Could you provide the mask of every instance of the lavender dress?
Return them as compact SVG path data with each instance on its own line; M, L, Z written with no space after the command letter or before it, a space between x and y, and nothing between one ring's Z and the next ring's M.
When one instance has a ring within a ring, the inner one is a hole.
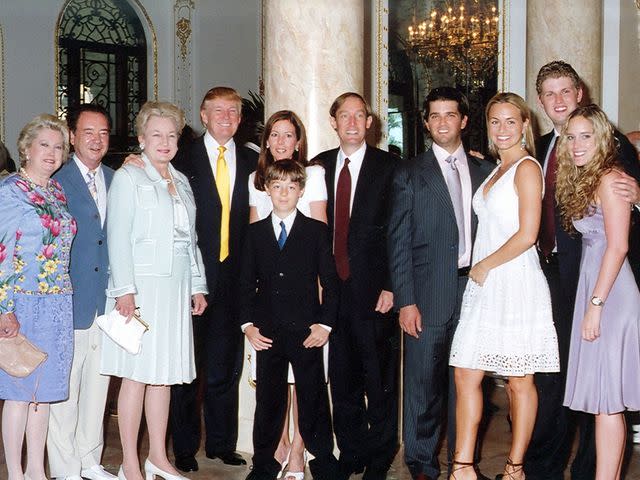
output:
M573 410L596 414L613 414L626 410L640 410L640 294L628 261L625 260L603 307L600 326L601 336L591 343L581 338L582 321L590 301L600 268L601 262L607 245L601 208L597 207L595 214L573 222L574 226L582 235L582 255L578 288L574 313L564 404Z

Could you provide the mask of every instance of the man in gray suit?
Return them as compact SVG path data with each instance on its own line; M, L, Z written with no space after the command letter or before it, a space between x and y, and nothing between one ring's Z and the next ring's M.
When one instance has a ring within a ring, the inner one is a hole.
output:
M399 321L405 337L404 388L404 424L405 462L415 480L436 479L440 473L437 448L441 435L441 422L448 401L448 447L451 452L455 444L455 389L452 370L448 366L451 341L458 321L461 301L471 261L471 253L477 222L471 207L471 196L493 168L490 163L468 155L462 146L461 134L467 123L469 107L465 96L452 87L438 87L429 92L424 104L424 124L433 139L433 147L397 169L394 181L391 219L389 224L388 243L391 278L396 304L400 310Z
M107 191L113 176L114 171L101 163L109 147L110 120L106 111L98 105L84 104L70 111L67 118L74 155L53 177L64 187L69 210L77 222L77 233L71 249L70 274L73 287L74 351L68 400L51 405L51 410L47 446L51 476L55 478L103 480L116 478L100 465L104 441L103 430L103 416L110 377L99 374L102 335L94 321L95 317L104 313L108 263L106 227L106 213Z

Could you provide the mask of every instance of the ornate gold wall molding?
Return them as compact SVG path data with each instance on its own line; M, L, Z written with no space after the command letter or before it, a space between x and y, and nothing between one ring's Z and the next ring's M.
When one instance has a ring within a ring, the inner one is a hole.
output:
M374 40L372 66L373 70L372 74L373 82L372 88L373 106L374 111L380 122L380 137L379 146L386 149L388 141L388 87L389 53L388 34L389 4L388 0L376 0L372 17L373 21L372 36Z
M191 121L193 110L192 91L193 79L193 55L192 40L193 36L192 19L195 9L195 3L191 0L176 0L174 4L174 66L174 98L177 104L184 110L186 118Z

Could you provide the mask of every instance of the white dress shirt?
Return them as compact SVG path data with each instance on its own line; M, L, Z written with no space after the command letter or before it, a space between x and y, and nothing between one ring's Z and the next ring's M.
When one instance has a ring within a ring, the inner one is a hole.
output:
M458 258L458 268L463 268L469 266L471 262L472 245L471 238L472 193L471 181L467 157L462 144L451 154L435 143L433 143L432 149L443 174L446 180L445 168L451 168L450 164L445 160L450 156L456 157L456 164L460 175L462 190L465 233L464 239L465 245L464 253Z
M229 174L230 188L230 206L231 206L235 181L237 167L236 160L236 147L233 137L223 146L227 148L224 153L224 157L226 161ZM204 143L214 177L215 179L217 172L217 160L219 153L218 147L221 145L211 136L211 134L207 131L204 136Z
M101 221L101 226L104 226L104 222L106 218L107 194L107 189L103 169L101 164L96 168L95 183L97 194L97 198L96 202ZM90 170L74 153L73 158L81 173L84 181L87 183L89 179L87 175Z

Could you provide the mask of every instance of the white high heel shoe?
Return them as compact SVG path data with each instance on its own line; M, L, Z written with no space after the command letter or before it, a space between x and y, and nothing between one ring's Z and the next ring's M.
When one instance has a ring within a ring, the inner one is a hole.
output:
M165 480L189 480L185 477L180 475L174 475L164 471L157 467L147 458L144 465L145 476L146 480L154 480L156 476L162 477Z

